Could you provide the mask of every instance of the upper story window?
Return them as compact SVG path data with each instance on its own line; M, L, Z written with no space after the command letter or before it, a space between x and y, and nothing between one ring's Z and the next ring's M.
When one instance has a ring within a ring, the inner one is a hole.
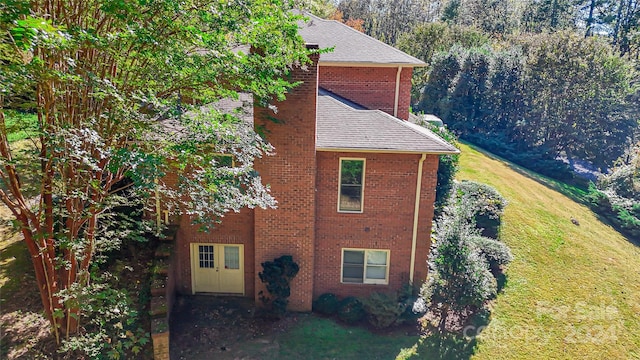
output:
M341 158L340 161L340 177L338 203L338 212L350 212L361 213L363 210L364 174L365 170L365 159Z

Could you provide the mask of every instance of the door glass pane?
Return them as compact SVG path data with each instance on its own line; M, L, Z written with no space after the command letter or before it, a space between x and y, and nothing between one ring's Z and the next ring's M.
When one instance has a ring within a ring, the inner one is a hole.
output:
M199 245L198 249L199 257L199 268L213 268L215 264L214 263L214 245Z
M224 246L224 257L225 269L240 269L240 261L239 246Z

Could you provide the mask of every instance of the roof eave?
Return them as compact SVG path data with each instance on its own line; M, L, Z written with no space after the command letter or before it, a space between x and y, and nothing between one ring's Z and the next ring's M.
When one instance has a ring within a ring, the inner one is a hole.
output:
M428 65L425 63L383 63L365 62L361 62L331 61L325 61L321 60L317 63L321 66L338 67L391 67L395 68L400 67L425 67Z
M355 148L321 147L316 147L316 151L333 152L350 152L373 153L380 153L403 154L428 154L437 155L454 154L458 154L461 152L458 150L452 150L430 151L408 150L386 149L362 148Z

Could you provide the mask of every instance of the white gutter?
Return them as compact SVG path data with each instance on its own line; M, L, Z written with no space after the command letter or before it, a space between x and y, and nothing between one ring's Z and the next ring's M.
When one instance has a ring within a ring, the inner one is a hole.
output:
M402 67L403 66L398 66L397 74L396 77L395 92L394 107L394 111L393 115L397 118L399 101L400 82Z
M423 153L418 166L416 193L414 212L414 218L412 240L409 280L410 284L413 284L416 252L419 218L420 197L421 193L422 172L423 168L423 164L427 154Z
M397 68L398 66L405 67L415 68L416 67L425 67L428 65L422 61L414 63L406 62L399 63L395 62L385 63L367 62L357 61L326 61L320 60L318 63L319 66L330 67L376 67L393 68Z

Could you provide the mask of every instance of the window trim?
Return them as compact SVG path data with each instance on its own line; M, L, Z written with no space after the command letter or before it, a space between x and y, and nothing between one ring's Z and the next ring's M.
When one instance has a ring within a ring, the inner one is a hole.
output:
M230 158L231 160L231 167L234 168L236 167L236 160L234 155L232 154L216 152L215 151L212 155L215 157L222 158Z
M360 285L370 284L385 285L389 285L390 256L390 249L376 249L354 248L342 248L341 253L340 282L343 284ZM344 282L344 257L345 251L360 251L364 252L363 277L362 282ZM367 257L367 253L368 251L386 252L385 280L377 279L367 279L366 276L367 265L366 261Z
M352 213L356 214L364 212L364 202L366 171L366 158L346 157L340 157L339 160L338 183L337 188L338 195L337 196L337 213ZM363 162L362 177L362 183L360 205L360 211L352 210L341 210L340 207L341 198L342 182L342 168L343 160L358 160Z

